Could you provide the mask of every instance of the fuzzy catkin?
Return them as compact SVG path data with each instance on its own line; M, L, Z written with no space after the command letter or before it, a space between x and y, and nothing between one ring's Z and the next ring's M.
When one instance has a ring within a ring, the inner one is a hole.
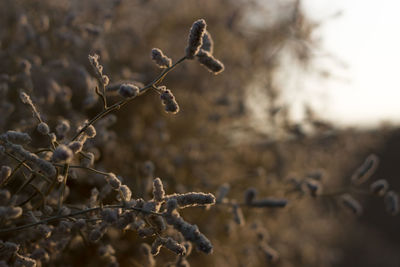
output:
M211 72L216 75L224 71L224 67L225 68L222 62L213 57L211 53L201 49L200 50L197 54L197 59L201 65L202 64L205 67Z
M199 250L207 254L212 253L213 247L211 243L206 236L201 233L196 225L192 225L183 220L183 218L176 213L167 214L165 216L166 222L171 225L184 236L185 239L194 243Z
M370 185L370 192L374 194L374 195L381 196L385 195L389 187L387 180L383 179L381 179L374 182Z
M263 207L278 208L282 208L286 206L288 202L286 199L268 198L263 198L265 199L254 200L251 202L249 206L252 207L258 207L262 208Z
M340 197L342 205L348 209L354 214L358 216L362 214L363 210L363 209L360 203L349 194L345 194Z
M193 59L194 57L199 51L203 41L203 36L206 30L206 23L204 19L200 19L196 21L195 21L192 26L190 30L188 42L188 46L186 48L186 58L189 59Z
M390 191L386 193L384 197L384 201L385 203L387 212L391 214L392 215L396 215L399 211L399 198L397 193L393 191Z
M157 48L153 48L151 52L151 57L154 62L161 68L166 68L171 67L172 63L172 60L165 55L163 54L162 50L161 50Z
M10 176L12 172L12 169L8 166L2 166L0 172L0 185L1 185L7 181L7 180Z
M245 191L245 195L244 200L247 205L251 205L251 204L255 198L257 194L257 190L254 188L249 188Z
M210 53L211 54L213 54L213 49L214 43L210 33L206 30L203 36L201 49Z
M38 132L42 134L43 135L48 135L50 133L50 129L48 125L44 122L42 122L38 124L37 128Z
M160 178L155 178L153 182L153 196L155 201L159 202L163 201L165 194L165 193L162 182Z
M210 193L194 192L188 192L190 193L179 194L175 194L167 196L169 198L173 198L177 200L178 207L182 209L183 208L185 208L193 206L199 206L210 205L215 204L215 197L214 195Z
M59 145L54 151L52 157L52 161L57 163L61 162L64 163L68 163L72 161L73 156L73 152L70 148L65 145Z
M217 193L216 194L216 203L223 203L224 200L226 196L229 192L230 188L230 185L227 183L223 183L219 188Z
M241 226L242 226L246 223L245 222L244 216L242 210L238 204L236 203L235 202L232 206L232 210L234 218L235 223Z
M119 95L120 95L125 98L133 98L139 95L140 90L139 87L133 84L127 83L123 83L125 84L121 84L118 90Z
M38 112L36 107L33 103L29 95L24 92L20 92L20 98L23 103L29 105L32 110L34 116L36 116L38 120L40 120L40 116L39 112Z
M27 144L31 142L31 137L26 133L21 132L13 131L10 130L0 136L0 140L2 140L10 142L16 144Z
M157 88L161 91L160 99L161 97L162 102L165 107L165 111L170 113L175 114L179 112L179 108L178 104L175 99L175 97L170 90L165 87L166 86L162 86Z
M360 185L369 179L374 173L377 168L379 163L379 159L376 155L372 154L366 158L364 162L353 174L351 178L352 183L356 185Z

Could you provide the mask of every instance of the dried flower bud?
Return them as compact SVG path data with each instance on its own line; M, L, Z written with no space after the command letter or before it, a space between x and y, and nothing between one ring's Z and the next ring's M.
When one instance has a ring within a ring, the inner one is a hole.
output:
M387 191L389 187L387 180L383 179L381 179L374 182L370 185L370 192L378 196L384 196Z
M352 183L356 185L359 185L363 183L369 179L374 173L377 168L379 163L379 159L376 155L372 154L371 153L366 159L362 165L355 171L351 178Z
M192 27L191 27L188 41L188 45L186 49L186 58L191 59L193 59L195 55L199 52L201 45L202 47L203 36L206 30L206 23L204 19L199 19L193 23Z
M349 194L345 194L341 196L341 202L343 206L347 208L353 213L358 216L361 215L363 210L361 204Z
M251 204L255 198L257 194L257 190L254 188L248 188L245 192L245 202L247 205L251 205Z
M153 61L161 68L167 68L172 66L172 60L166 56L165 56L161 50L157 48L153 48L152 51L151 56Z
M216 59L208 52L204 50L200 50L197 55L197 59L199 62L201 64L206 67L209 71L216 75L224 71L224 67L223 63Z
M171 91L164 86L161 86L157 88L161 91L160 99L161 97L162 102L165 107L165 111L168 112L175 114L179 112L179 107L177 102L176 101L174 96Z
M140 89L136 85L132 84L129 84L125 83L120 85L118 92L122 97L127 98L133 98L139 95Z
M160 178L155 178L153 182L153 194L154 200L158 202L162 202L164 198L165 194L165 193L162 182Z
M391 214L392 215L396 215L399 211L399 204L398 195L397 193L393 191L390 191L385 194L384 200L386 207L387 212Z
M71 162L71 161L73 157L73 153L71 149L65 145L59 145L54 151L52 157L52 161L57 163L62 162Z
M48 135L50 133L50 129L48 125L44 122L42 122L38 124L37 128L38 132L42 134L43 135Z

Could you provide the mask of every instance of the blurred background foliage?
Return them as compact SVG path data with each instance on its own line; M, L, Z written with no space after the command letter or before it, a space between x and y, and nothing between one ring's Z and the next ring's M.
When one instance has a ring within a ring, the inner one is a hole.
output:
M188 261L194 266L400 266L400 237L398 232L399 218L386 214L381 199L360 195L356 197L364 206L364 214L358 218L346 212L331 198L316 198L293 191L292 178L302 179L318 171L322 173L323 192L332 192L349 184L349 177L371 152L380 156L381 164L373 179L386 178L394 189L400 189L398 161L400 151L399 132L393 125L371 130L341 129L320 119L316 113L305 106L306 120L299 122L291 121L290 106L282 97L280 74L289 68L312 69L314 52L319 49L318 41L312 38L312 32L319 24L304 16L300 1L212 0L147 0L99 1L3 0L0 4L0 73L10 89L2 98L0 126L3 132L9 129L28 130L32 114L17 101L18 89L27 90L39 105L41 112L53 128L61 118L69 119L75 127L101 110L101 105L94 93L95 80L87 58L89 54L98 53L112 86L125 81L147 84L160 72L150 58L150 50L156 46L175 61L183 55L190 25L198 18L205 18L215 43L214 55L225 64L225 71L217 76L210 75L207 70L198 64L187 62L168 75L163 84L173 91L182 110L175 116L164 112L158 95L151 91L115 113L116 117L108 117L113 124L105 122L96 127L100 134L91 145L90 150L96 152L98 167L121 175L137 197L149 197L149 180L144 173L149 160L155 164L155 177L162 177L168 193L192 191L216 192L221 183L229 183L232 188L228 196L242 201L247 187L257 187L260 196L287 197L290 204L284 209L276 210L256 209L244 210L247 223L243 226L234 225L230 209L215 206L208 210L197 209L183 212L188 221L197 224L216 246L211 256L193 252ZM106 238L114 247L121 266L139 266L141 261L138 247L142 241L134 232L121 234L110 232ZM83 248L72 246L55 264L61 266L95 266L98 262L94 256L96 245ZM255 225L264 226L269 232L269 244L280 253L280 261L271 264L256 246ZM70 195L67 202L76 203L88 198L93 184L90 179L81 178L69 181ZM157 259L159 266L174 259L170 253L164 251ZM33 133L38 147L45 142L38 134ZM29 61L32 66L28 74L23 60ZM119 96L110 93L110 102L117 101Z

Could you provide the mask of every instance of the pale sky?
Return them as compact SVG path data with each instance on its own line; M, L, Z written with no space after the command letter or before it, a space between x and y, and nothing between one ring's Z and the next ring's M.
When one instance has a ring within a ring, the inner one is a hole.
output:
M312 105L322 117L345 126L359 125L364 126L374 126L383 121L389 121L400 124L400 77L399 73L400 57L400 1L388 0L303 0L304 11L316 21L325 21L315 34L321 37L322 41L323 53L328 52L348 65L344 67L335 60L322 56L317 65L330 71L335 78L328 80L317 79L311 75L305 79L303 75L301 84L296 84L298 92L288 97L299 107L306 101L311 101ZM325 19L339 11L343 11L342 16L334 19Z

